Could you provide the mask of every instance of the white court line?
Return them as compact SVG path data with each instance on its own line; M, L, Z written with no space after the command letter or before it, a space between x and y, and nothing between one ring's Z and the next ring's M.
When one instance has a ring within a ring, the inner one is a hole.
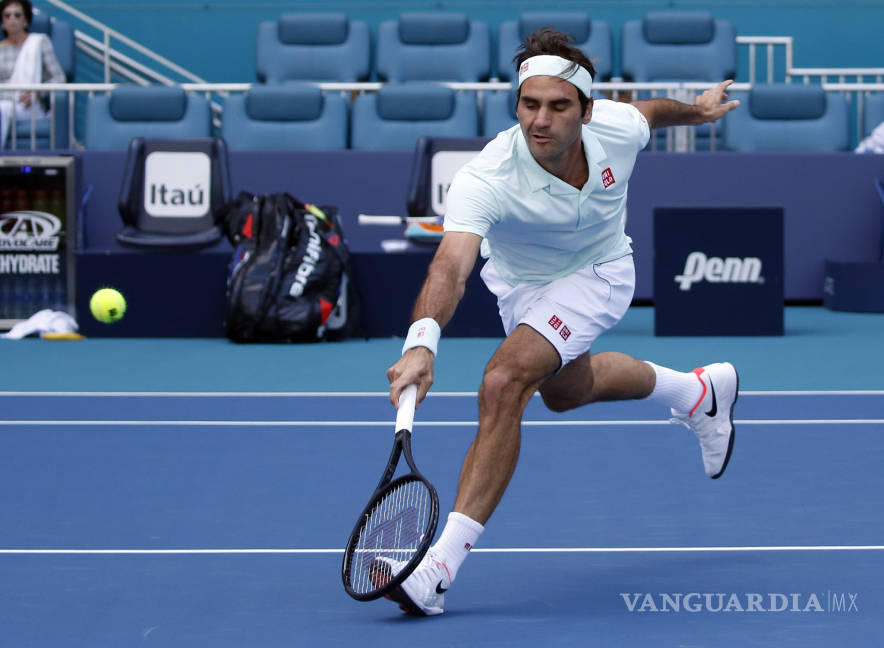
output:
M226 398L233 397L256 398L295 398L304 397L309 398L388 397L390 393L377 391L368 392L356 391L331 392L327 391L309 392L191 392L135 391L131 392L91 391L0 391L0 397L139 397L186 398L190 397L211 398L219 397ZM884 390L749 390L739 392L740 396L756 397L756 396L876 396L884 395ZM428 397L477 397L477 392L441 392L431 391ZM533 396L539 397L539 393Z
M696 547L592 547L546 548L537 547L521 548L480 548L472 549L471 553L511 554L516 553L676 553L703 552L817 552L840 551L884 551L884 545L829 545L809 546L795 545L793 546L718 546ZM246 549L232 548L228 549L0 549L0 555L243 555L280 554L303 555L343 554L343 549L256 548Z
M61 427L98 426L215 427L388 427L395 427L392 421L344 421L311 420L289 421L214 420L145 420L0 420L0 426L57 426ZM522 421L522 427L591 427L614 426L651 426L672 425L670 420L657 419L655 420L536 420ZM734 425L877 425L884 424L884 419L769 419L741 420L734 420ZM472 421L420 421L414 424L418 427L476 427L479 421Z

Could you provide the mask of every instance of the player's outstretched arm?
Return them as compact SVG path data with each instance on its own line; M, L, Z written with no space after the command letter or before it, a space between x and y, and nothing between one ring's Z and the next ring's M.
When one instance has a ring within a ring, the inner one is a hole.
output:
M693 104L687 104L670 99L664 98L645 100L638 100L631 103L647 118L650 128L661 128L673 126L694 125L716 121L732 110L736 109L740 104L739 100L728 100L727 89L734 80L726 80L706 90L696 98Z
M444 328L453 315L457 305L464 294L465 284L475 264L482 238L474 234L461 232L446 232L433 259L413 310L412 322L430 317L437 322L440 328ZM386 371L390 384L390 398L393 405L397 406L401 392L408 384L418 384L418 402L422 402L433 382L433 354L426 346L416 346L408 351Z

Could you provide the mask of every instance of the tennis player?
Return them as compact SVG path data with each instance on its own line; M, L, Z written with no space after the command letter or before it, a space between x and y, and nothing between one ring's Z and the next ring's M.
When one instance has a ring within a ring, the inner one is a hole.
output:
M714 122L740 104L727 98L728 80L702 93L691 105L664 98L624 103L590 98L594 67L582 52L570 45L568 36L545 27L527 38L516 58L518 76L517 115L520 124L502 132L456 175L448 193L443 236L416 302L402 357L387 371L393 405L406 385L417 382L419 402L433 383L433 368L440 332L453 315L479 253L486 258L481 277L497 298L506 337L487 365L479 393L479 429L462 466L455 505L440 536L418 567L391 596L406 612L423 615L442 614L445 593L505 491L516 466L520 445L520 423L525 406L538 389L547 407L558 413L593 402L648 398L672 409L672 415L697 434L706 474L715 479L725 471L734 439L733 407L738 395L738 375L730 363L717 363L683 373L614 352L589 354L593 341L619 321L631 303L635 281L631 242L624 230L627 185L638 153L648 142L651 128ZM394 574L405 564L388 561Z

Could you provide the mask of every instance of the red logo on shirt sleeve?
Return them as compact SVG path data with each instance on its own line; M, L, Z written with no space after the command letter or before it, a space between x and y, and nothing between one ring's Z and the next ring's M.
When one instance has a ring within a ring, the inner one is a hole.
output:
M569 337L571 333L567 326L563 326L560 332L560 335L566 342Z
M608 167L602 171L602 176L601 174L603 184L605 188L607 188L616 182L610 167Z
M555 315L553 315L550 319L548 323L554 330L558 330L562 323L562 320L560 319Z

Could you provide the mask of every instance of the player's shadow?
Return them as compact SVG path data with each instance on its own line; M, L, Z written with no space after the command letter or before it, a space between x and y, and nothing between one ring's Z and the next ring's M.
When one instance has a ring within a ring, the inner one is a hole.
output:
M606 616L627 612L627 607L622 594L640 592L672 592L717 591L708 588L725 583L744 583L747 570L755 569L762 579L758 555L740 552L654 553L547 554L505 555L507 560L519 563L507 565L500 559L489 560L472 574L466 569L477 568L476 564L468 564L452 588L444 617L481 615L502 616L524 620L540 617L572 614Z

